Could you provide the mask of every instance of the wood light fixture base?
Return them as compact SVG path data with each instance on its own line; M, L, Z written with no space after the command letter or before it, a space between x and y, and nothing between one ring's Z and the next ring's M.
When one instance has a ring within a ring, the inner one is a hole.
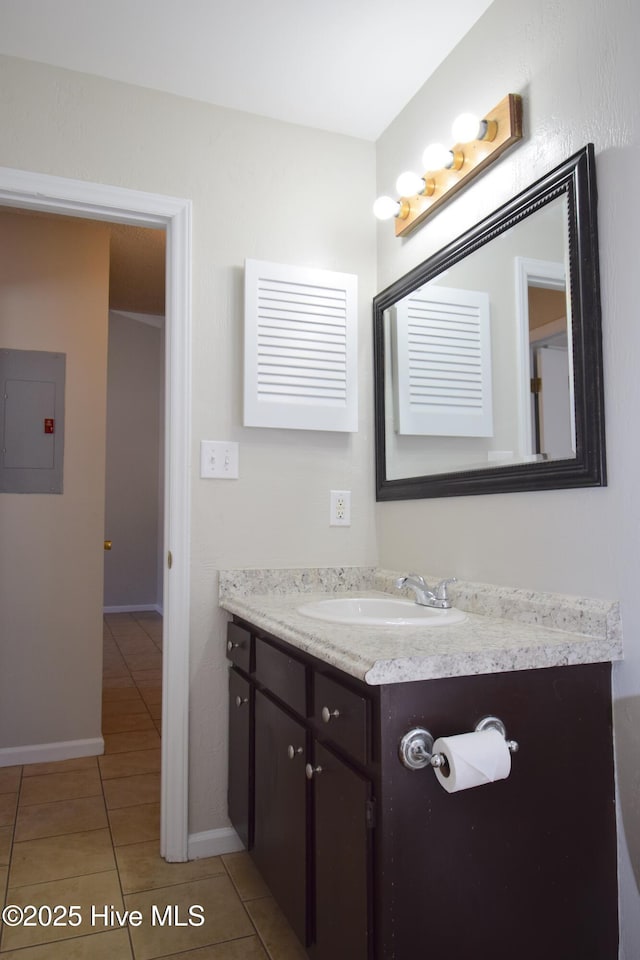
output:
M400 199L401 210L395 221L395 234L400 237L407 235L483 170L496 160L512 145L522 139L522 98L516 94L509 94L482 118L487 122L487 136L483 139L455 145L451 148L454 158L453 167L423 174L426 188L424 193Z

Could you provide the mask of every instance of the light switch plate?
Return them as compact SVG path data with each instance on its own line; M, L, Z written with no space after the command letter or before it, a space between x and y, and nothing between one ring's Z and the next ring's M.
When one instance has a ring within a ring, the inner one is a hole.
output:
M200 474L201 478L235 479L239 478L239 446L237 442L223 441L209 441L201 440L201 467Z

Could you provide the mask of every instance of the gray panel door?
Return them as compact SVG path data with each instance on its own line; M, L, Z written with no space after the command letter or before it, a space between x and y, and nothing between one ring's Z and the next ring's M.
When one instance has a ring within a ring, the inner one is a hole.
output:
M65 354L57 353L1 349L0 355L0 493L62 493L63 485Z

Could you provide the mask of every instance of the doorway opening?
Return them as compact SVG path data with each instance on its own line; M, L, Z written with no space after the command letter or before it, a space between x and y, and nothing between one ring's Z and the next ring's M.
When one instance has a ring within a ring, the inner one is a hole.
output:
M0 167L0 205L56 214L167 230L166 277L166 352L165 362L163 538L166 555L163 576L164 649L162 673L161 833L160 852L169 862L188 859L188 782L189 572L190 509L189 489L191 368L190 364L191 324L190 301L191 255L191 202L187 200Z

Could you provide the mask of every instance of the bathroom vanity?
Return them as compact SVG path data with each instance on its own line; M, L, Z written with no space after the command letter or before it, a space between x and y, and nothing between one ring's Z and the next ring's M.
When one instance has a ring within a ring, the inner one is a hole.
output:
M229 672L229 816L238 833L309 956L315 960L411 960L422 956L532 960L604 960L617 957L617 874L610 679L611 661L621 655L617 607L598 602L540 598L514 590L488 598L471 585L458 585L455 603L467 611L465 622L441 628L376 628L316 622L298 612L301 600L356 587L343 570L336 578L285 577L278 586L237 570L221 575L221 605L232 614L227 637ZM519 747L507 779L451 794L442 788L432 769L410 770L399 759L399 744L410 728L425 727L436 737L468 732L488 713L499 717ZM391 576L372 572L359 583L375 591L387 587ZM505 601L519 620L473 613L486 604L505 612ZM555 616L565 629L546 625Z

